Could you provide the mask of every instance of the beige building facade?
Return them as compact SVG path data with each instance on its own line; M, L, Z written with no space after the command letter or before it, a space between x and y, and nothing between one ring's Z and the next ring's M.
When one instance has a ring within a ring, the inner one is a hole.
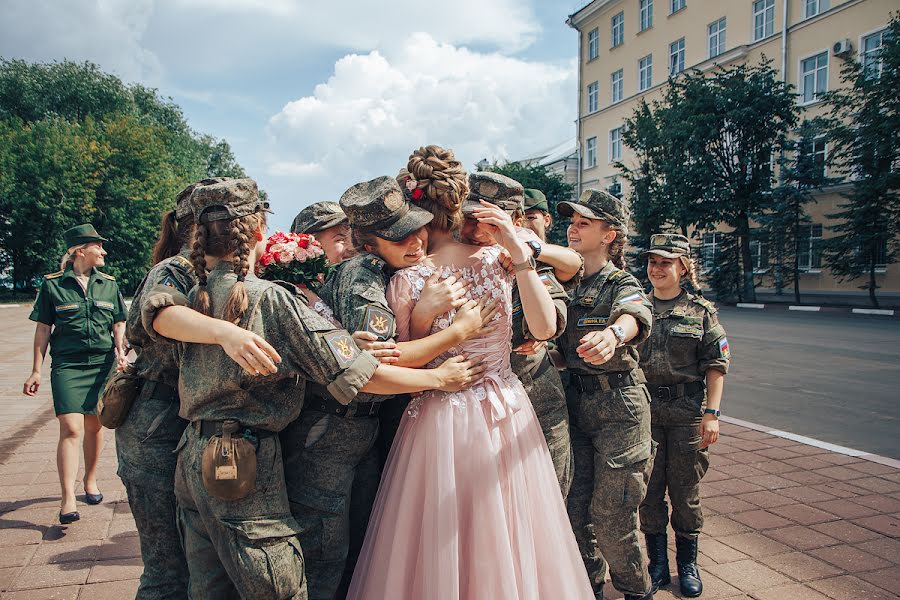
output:
M767 58L784 80L793 85L808 118L828 111L818 95L839 85L842 64L849 56L877 65L877 56L891 12L900 8L896 0L594 0L569 17L568 24L579 33L579 102L577 140L582 163L578 175L578 189L598 188L628 194L627 185L612 163L621 160L627 164L633 157L622 141L623 124L644 97L648 102L660 98L669 77L693 68L702 71L742 63L757 64ZM860 280L840 282L828 272L821 259L821 240L830 236L828 214L836 212L846 186L823 189L806 209L812 221L808 229L808 247L801 257L801 290L811 296L822 296L832 301L865 299ZM879 295L892 304L900 303L900 264L884 264L879 270ZM759 240L753 246L763 286L757 290L765 295L773 281L767 275L765 240ZM714 260L717 232L705 232L700 237L702 255L707 263ZM826 155L829 149L826 139L817 140L814 151Z

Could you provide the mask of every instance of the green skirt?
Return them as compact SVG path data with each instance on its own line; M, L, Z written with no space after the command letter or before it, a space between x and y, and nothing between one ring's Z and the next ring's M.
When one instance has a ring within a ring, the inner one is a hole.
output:
M71 365L51 366L51 386L55 412L57 416L62 414L75 413L94 415L99 396L102 391L114 361L96 365Z

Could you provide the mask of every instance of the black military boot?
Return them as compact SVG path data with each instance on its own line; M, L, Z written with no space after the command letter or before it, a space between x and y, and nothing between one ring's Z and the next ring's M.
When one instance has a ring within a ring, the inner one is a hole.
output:
M599 587L598 588L594 593L595 600L604 600L604 587L605 583L600 583Z
M679 578L680 590L683 596L691 598L701 596L703 587L696 561L697 561L698 543L697 538L687 538L676 535L676 559Z
M645 534L646 545L649 562L648 569L653 586L657 588L667 585L671 582L667 550L667 536L665 532L661 534Z

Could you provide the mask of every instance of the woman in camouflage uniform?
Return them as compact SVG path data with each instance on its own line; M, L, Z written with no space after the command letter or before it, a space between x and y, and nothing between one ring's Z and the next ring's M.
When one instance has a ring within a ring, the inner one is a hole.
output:
M672 505L671 522L676 535L676 556L681 594L687 597L696 597L702 593L702 584L696 562L699 536L703 521L700 503L700 482L709 465L708 446L718 439L718 419L724 379L730 357L725 331L719 323L715 307L701 296L686 291L683 286L689 282L699 291L688 238L675 234L652 235L649 250L644 253L648 261L648 275L653 287L654 326L650 337L639 346L640 361L652 399L651 408L652 436L658 447L646 497L640 508L641 528L646 537L650 575L656 585L666 585L671 582L667 553L667 528L669 517L665 497L667 491Z

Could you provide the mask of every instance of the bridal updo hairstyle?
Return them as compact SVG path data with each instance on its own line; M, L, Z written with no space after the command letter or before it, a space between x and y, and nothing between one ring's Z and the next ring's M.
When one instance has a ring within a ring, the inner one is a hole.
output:
M406 168L402 169L396 178L400 186L414 204L432 213L434 217L429 227L437 231L456 231L461 227L463 220L461 207L468 195L468 175L460 162L456 160L453 151L436 145L428 145L415 151L410 155Z

